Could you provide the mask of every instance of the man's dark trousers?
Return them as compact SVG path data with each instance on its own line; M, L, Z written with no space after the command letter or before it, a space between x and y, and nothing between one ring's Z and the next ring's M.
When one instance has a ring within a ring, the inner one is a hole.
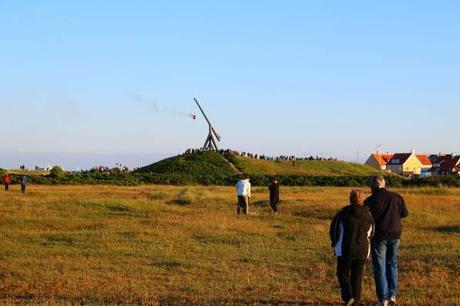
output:
M240 214L240 210L242 210L244 214L248 214L249 204L249 197L247 196L238 196L237 213Z

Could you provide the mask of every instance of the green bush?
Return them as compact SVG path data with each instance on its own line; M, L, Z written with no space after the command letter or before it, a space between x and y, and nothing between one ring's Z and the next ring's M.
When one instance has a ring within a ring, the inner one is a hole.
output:
M65 177L65 173L63 169L62 168L58 166L54 166L50 171L50 172L49 176L53 178L60 178Z
M232 175L211 173L204 175L195 175L174 173L170 174L128 173L118 173L114 174L106 173L95 173L90 172L86 173L69 174L62 176L30 176L30 182L36 184L61 184L65 185L74 184L105 184L131 186L146 184L183 185L221 185L234 186L237 181L241 179L241 175L231 174ZM310 176L282 175L277 177L280 183L286 186L326 186L349 187L363 187L368 186L371 177L367 176ZM386 176L387 185L394 188L409 187L460 187L460 177L454 176L447 176L427 178L417 178L411 179L394 175ZM255 186L267 186L270 182L271 176L265 175L250 175L251 183ZM20 183L21 175L11 175L13 183Z

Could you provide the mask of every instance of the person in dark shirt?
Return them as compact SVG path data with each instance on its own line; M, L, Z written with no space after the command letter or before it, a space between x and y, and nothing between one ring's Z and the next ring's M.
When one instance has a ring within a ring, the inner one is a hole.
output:
M26 189L28 182L28 177L25 175L23 175L21 179L21 191L24 195L26 193Z
M270 192L269 201L270 199L270 205L274 213L277 214L278 212L278 206L280 201L279 190L279 184L276 177L273 177L270 184L269 184L268 188Z
M408 216L408 212L404 200L399 194L388 191L385 187L385 180L383 176L377 176L371 179L371 187L372 195L365 201L365 205L370 208L371 213L375 221L376 231L371 245L372 253L372 258L377 297L379 301L379 305L387 305L396 304L396 299L398 291L398 263L397 258L402 230L401 219Z
M337 275L341 290L341 295L344 305L360 305L362 284L362 275L365 263L370 256L370 239L372 238L374 227L374 221L371 215L368 207L364 206L364 193L360 190L352 190L350 194L350 205L345 207L336 215L331 224L330 231L332 246L337 257Z

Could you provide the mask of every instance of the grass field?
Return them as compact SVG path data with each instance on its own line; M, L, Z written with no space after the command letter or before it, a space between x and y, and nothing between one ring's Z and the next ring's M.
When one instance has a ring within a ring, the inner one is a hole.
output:
M233 187L183 187L161 186L134 187L96 186L30 186L30 192L24 196L13 186L12 192L0 192L0 303L67 303L100 304L104 303L173 304L191 303L196 304L332 304L340 302L338 287L335 277L335 259L332 254L328 236L329 221L337 210L346 203L349 188L332 188L294 187L282 189L283 202L280 216L273 216L267 206L265 188L256 188L250 209L256 215L240 216L235 215L235 197ZM400 303L405 304L432 305L460 305L460 189L409 189L400 191L406 199L411 215L405 220L400 257ZM365 273L363 298L366 303L374 302L374 284L368 263Z

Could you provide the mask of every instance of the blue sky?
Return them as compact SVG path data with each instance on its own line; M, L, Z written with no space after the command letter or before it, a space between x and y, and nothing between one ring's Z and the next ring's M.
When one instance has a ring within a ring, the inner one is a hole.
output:
M380 144L383 150L430 152L460 152L458 137L458 118L460 110L460 5L457 1L104 1L26 1L0 0L0 104L2 119L0 150L0 167L15 167L21 163L62 163L68 167L88 167L97 163L111 164L115 159L134 167L167 155L179 153L190 147L202 146L208 129L202 119L194 121L178 113L196 112L192 97L200 99L223 139L221 146L258 153L307 155L320 154L355 161L358 150L361 161ZM69 156L80 156L71 162Z

